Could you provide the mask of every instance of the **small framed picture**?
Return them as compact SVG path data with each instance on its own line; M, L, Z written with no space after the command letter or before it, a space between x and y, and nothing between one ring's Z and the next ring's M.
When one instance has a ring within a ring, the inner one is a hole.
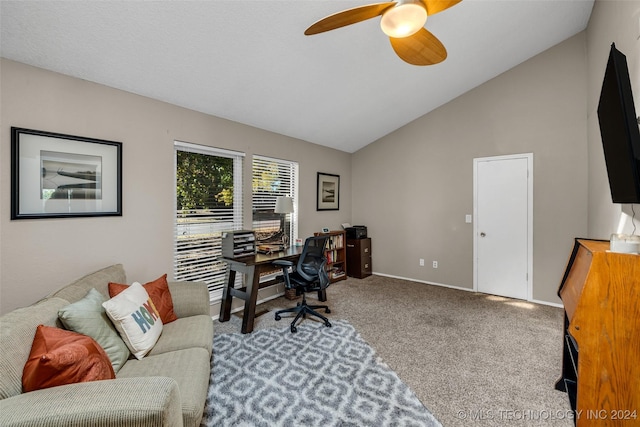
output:
M328 210L339 210L340 177L341 176L319 172L317 174L317 211Z
M329 228L322 228L322 232L325 233L329 233Z
M122 143L35 130L11 127L11 219L26 219L101 216L122 216Z

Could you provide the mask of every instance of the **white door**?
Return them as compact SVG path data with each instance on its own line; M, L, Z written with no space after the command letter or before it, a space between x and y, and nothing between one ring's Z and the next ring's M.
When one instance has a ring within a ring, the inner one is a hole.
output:
M474 283L474 289L479 292L521 299L532 299L531 291L532 243L532 153L522 155L504 156L474 159Z

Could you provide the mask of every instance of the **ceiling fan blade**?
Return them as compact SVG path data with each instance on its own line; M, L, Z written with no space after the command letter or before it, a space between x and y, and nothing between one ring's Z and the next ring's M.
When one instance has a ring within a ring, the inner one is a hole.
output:
M447 52L443 44L430 32L423 28L413 35L405 38L390 38L391 45L398 56L407 63L414 65L431 65L439 63L445 60L447 56Z
M427 12L428 16L433 15L447 9L457 4L463 0L422 0L426 7Z
M396 4L396 2L383 2L385 3L380 3L357 7L345 10L326 17L312 24L304 33L306 35L312 35L328 31L356 23L381 15L386 10Z

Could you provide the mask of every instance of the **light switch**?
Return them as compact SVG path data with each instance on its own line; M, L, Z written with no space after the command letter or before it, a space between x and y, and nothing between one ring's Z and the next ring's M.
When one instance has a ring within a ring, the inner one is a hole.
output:
M465 217L465 222L468 223L472 223L472 215L467 214Z

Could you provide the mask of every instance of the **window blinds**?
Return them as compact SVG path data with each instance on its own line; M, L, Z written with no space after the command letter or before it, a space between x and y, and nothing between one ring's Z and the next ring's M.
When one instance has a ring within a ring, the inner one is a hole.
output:
M252 194L253 228L259 240L264 240L277 235L282 232L289 237L291 243L297 238L297 208L298 202L297 198L298 188L298 163L264 156L254 155L252 163ZM285 216L284 221L284 230L280 230L282 214L275 214L274 212L277 196L287 196L293 198L294 212Z
M176 200L174 263L174 280L202 281L208 284L211 302L221 299L227 264L220 260L222 232L242 229L243 218L242 199L242 166L244 153L175 141L175 151L176 191L174 200Z

